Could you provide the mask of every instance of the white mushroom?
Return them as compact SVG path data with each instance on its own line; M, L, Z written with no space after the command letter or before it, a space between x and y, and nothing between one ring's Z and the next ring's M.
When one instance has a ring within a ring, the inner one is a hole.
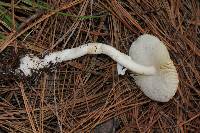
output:
M170 100L175 94L177 88L178 82L178 78L176 70L174 65L170 58L167 50L163 43L157 38L151 35L146 34L139 37L132 45L129 52L130 56L126 55L127 54L122 53L111 46L105 44L99 43L90 43L77 47L78 48L66 49L61 51L55 52L45 56L42 60L38 58L39 57L27 55L20 60L20 65L19 69L27 76L32 74L32 70L38 70L47 67L51 64L56 64L54 63L61 62L70 60L89 54L104 54L109 56L118 63L118 72L123 75L127 69L123 69L122 65L123 66L133 72L134 72L140 75L135 76L136 82L141 88L144 93L149 97L154 100L162 102L166 102Z

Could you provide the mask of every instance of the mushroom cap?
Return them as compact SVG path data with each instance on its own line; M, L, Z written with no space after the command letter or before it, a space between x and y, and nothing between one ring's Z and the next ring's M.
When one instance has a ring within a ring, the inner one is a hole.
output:
M129 53L130 56L136 63L147 66L154 66L157 70L156 74L152 75L137 75L133 76L135 79L137 85L141 87L141 89L144 93L146 95L153 100L161 102L166 102L170 100L175 94L177 90L179 81L178 79L178 75L175 67L171 59L170 58L169 53L167 49L163 43L156 37L152 35L146 34L145 34L141 36L135 41L134 41L130 48Z

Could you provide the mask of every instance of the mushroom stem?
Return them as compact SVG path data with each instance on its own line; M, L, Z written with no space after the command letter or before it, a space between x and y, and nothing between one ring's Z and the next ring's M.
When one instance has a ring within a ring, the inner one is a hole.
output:
M152 75L156 73L156 71L155 67L151 66L146 66L138 64L131 59L131 57L119 51L111 46L105 44L99 43L88 43L75 48L70 49L66 49L61 51L50 53L51 54L45 56L43 59L39 59L39 58L34 56L32 57L25 57L21 59L20 70L22 70L26 76L29 75L31 75L31 69L36 70L49 66L50 63L56 64L54 63L61 62L71 60L83 56L87 54L104 54L109 56L114 60L131 71L139 74L148 75Z

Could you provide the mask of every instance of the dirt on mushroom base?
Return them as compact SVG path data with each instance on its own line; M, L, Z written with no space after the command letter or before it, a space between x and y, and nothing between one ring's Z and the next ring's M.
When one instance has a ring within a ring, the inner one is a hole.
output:
M24 26L19 27L17 34L29 27L27 31L16 39L6 47L8 51L3 60L11 59L6 64L1 62L2 67L9 66L14 69L18 60L15 56L20 56L26 54L23 51L28 49L28 53L41 55L43 53L60 50L60 49L78 46L86 42L100 42L110 44L122 52L127 53L132 41L136 39L144 31L158 36L167 46L171 56L178 70L180 82L177 94L170 102L164 104L151 101L143 94L135 84L129 73L123 76L118 76L116 72L116 63L106 56L102 55L94 56L89 55L73 61L61 63L50 71L48 69L26 79L13 81L13 76L9 76L5 79L5 75L0 75L1 81L0 89L1 103L1 130L7 132L17 132L20 128L20 132L44 131L45 132L71 132L88 131L103 122L113 118L117 119L119 123L117 130L119 132L145 132L150 131L155 132L159 132L163 131L168 132L182 131L192 132L199 131L199 110L198 102L200 98L198 88L200 88L199 77L200 65L199 54L199 47L198 43L200 37L198 33L199 29L198 17L191 16L198 16L199 1L187 1L173 2L147 1L143 0L135 2L131 1L92 1L79 1L83 2L77 5L74 1L67 10L63 10L52 16L50 12L54 11L38 7L46 7L54 6L54 9L60 9L68 4L64 3L48 3L49 6L45 4L37 3L33 4L20 2L14 9L16 26L11 25L7 22L12 21L6 17L7 27L0 25L4 30L0 32L7 36L13 33L8 29L17 28L17 23L24 23ZM11 6L2 5L6 10L7 16L12 14L12 3L7 4ZM46 16L40 16L43 14L51 15L46 20L39 22L39 20ZM9 49L10 47L15 48L13 55ZM38 22L35 27L30 25Z

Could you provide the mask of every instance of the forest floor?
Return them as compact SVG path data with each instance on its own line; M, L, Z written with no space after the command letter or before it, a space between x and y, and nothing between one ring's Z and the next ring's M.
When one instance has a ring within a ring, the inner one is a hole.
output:
M200 131L200 2L196 0L104 0L48 0L44 1L40 0L1 0L0 3L0 106L0 132L36 133L63 132L69 133L78 132L86 132L107 133L111 132L128 133L136 132L173 133L193 132L195 133ZM105 55L87 55L74 60L56 64L56 65L42 70L28 77L13 74L13 70L19 67L20 58L27 54L33 54L41 57L48 53L68 48L76 47L89 42L99 42L111 45L122 52L127 54L132 42L139 36L145 33L153 34L164 42L177 69L180 81L176 95L169 102L163 103L153 101L146 96L135 83L129 72L122 76L117 74L116 63L112 59Z

